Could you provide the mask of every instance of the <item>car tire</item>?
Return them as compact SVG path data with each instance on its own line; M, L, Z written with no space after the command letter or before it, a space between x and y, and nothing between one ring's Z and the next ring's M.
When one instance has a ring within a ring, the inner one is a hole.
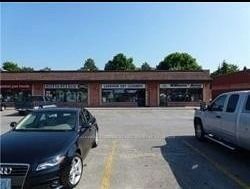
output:
M82 176L83 168L83 162L81 157L77 152L73 157L71 161L70 169L69 170L67 174L67 177L66 182L64 186L64 188L68 189L72 189L76 187L80 181Z
M205 133L203 129L203 127L201 121L196 121L194 128L195 130L195 137L200 141L204 141L205 139L204 134L205 136Z
M97 129L96 128L94 143L93 141L92 148L94 148L98 146L99 138L99 134Z

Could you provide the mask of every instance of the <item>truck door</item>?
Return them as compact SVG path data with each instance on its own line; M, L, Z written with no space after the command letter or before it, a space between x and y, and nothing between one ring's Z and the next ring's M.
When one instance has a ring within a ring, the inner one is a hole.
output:
M205 129L209 132L217 136L219 136L219 130L221 126L221 114L223 110L225 102L227 95L223 95L221 96L220 96L212 102L209 109L205 113Z
M229 96L227 105L223 112L221 114L221 126L219 131L224 140L228 141L226 142L235 143L236 141L236 129L237 119L239 111L237 107L239 103L239 94L233 94Z
M244 104L243 102L243 106L242 113L239 114L239 121L237 127L238 145L246 149L250 150L250 95L247 95Z

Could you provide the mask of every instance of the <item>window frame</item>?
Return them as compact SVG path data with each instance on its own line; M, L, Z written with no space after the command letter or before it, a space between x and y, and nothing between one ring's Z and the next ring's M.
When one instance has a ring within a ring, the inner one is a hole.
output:
M225 105L226 101L227 102L228 95L226 94L224 94L219 96L211 103L210 108L211 110L209 111L216 112L223 112L225 108L226 103ZM224 97L225 97L222 109L221 110L215 109L213 109L213 106L217 100L218 101L220 98Z
M250 113L250 109L247 109L247 104L249 100L250 102L250 94L246 94L243 106L243 113Z
M82 111L85 118L86 124L90 123L92 119L92 116L88 110L85 109ZM86 115L88 114L89 116L89 120Z
M225 112L228 113L235 113L237 109L239 103L240 97L240 95L238 94L232 94L228 96L227 105L226 103ZM235 107L234 106L234 111L228 111L228 107L230 102L230 98L234 96L237 96L238 97L237 100Z
M80 127L84 127L87 123L86 124L86 119L82 110L81 112L80 110L79 115L79 125Z

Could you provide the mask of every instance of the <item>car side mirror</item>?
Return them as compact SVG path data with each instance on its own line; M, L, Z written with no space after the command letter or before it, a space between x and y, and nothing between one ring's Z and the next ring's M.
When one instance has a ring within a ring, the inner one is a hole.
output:
M17 124L16 122L11 122L10 125L10 127L14 128Z

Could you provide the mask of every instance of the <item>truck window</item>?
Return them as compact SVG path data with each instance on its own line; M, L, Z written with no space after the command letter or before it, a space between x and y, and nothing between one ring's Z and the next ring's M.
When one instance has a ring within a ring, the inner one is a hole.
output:
M226 110L226 112L230 112L231 113L235 112L235 108L236 109L239 98L239 95L237 94L232 94L229 98Z
M219 97L217 97L219 98L215 100L211 105L211 111L223 111L224 104L226 99L227 95L223 95Z
M245 108L247 111L248 112L250 112L250 95L248 95L248 96Z

